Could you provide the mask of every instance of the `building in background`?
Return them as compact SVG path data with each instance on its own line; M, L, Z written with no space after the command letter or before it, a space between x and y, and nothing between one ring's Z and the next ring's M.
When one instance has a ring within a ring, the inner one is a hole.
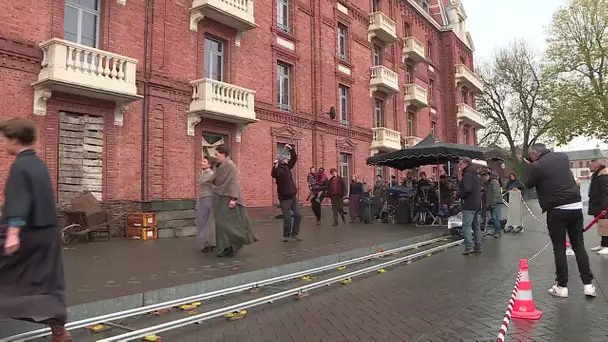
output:
M587 180L591 178L591 173L589 169L591 160L598 159L605 159L608 155L608 151L604 151L599 148L587 150L567 151L563 152L568 155L570 162L570 168L574 177L580 180Z
M476 144L476 133L483 123L475 108L475 95L484 84L473 71L473 43L465 25L467 16L459 0L328 0L187 0L165 1L129 0L23 0L4 5L0 15L0 104L2 119L16 116L34 119L40 128L39 152L49 166L60 203L68 201L75 193L86 190L105 201L137 201L195 198L202 154L212 152L219 144L228 144L239 170L248 206L270 206L277 200L270 172L272 162L293 134L312 116L336 108L338 118L333 121L323 115L293 141L300 158L294 173L301 190L306 188L306 175L310 166L337 167L345 178L354 173L371 178L377 173L388 175L388 171L366 166L365 159L372 154L414 145L431 132L442 141ZM0 179L5 180L9 161L0 162Z

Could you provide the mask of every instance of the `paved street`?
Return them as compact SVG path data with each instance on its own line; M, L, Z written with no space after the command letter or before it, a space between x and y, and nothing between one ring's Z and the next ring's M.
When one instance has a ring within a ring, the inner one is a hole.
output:
M459 247L407 265L402 265L382 275L373 274L366 278L355 278L353 284L345 286L332 286L313 293L306 300L296 301L286 299L273 304L251 309L247 318L235 322L215 321L177 331L167 338L171 341L337 341L495 341L515 279L519 258L531 256L546 244L548 237L543 229L528 216L524 219L527 230L523 235L506 235L501 240L487 239L483 255L461 256ZM539 322L513 321L509 330L507 341L560 341L575 342L608 341L608 263L608 259L602 259L597 255L591 254L592 267L597 278L598 297L589 301L584 297L574 258L570 256L571 278L569 299L560 299L549 296L546 291L554 282L552 251L550 247L530 264L530 272L536 305L544 314ZM586 234L588 248L599 240L594 230Z

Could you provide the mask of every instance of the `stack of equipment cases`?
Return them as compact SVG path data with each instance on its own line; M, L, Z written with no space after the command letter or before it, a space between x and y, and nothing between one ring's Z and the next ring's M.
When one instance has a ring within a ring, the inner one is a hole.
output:
M132 239L151 240L156 240L158 237L158 233L157 222L155 213L149 213L138 212L127 214L127 237Z

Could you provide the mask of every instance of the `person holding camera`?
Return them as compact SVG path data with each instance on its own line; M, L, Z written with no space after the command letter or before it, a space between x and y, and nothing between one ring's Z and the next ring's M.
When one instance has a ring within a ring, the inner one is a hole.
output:
M297 241L301 241L299 234L302 217L300 210L299 202L297 196L297 187L293 179L291 171L295 165L297 160L297 155L291 145L288 144L284 147L289 151L290 157L280 155L278 160L274 160L271 176L275 179L277 187L277 192L283 216L283 241L286 242L291 238ZM291 213L293 211L293 223Z
M527 169L524 185L529 189L536 188L539 202L542 212L546 214L546 221L554 252L557 284L549 289L550 294L557 297L568 297L568 268L566 252L566 236L570 238L570 243L575 254L581 278L584 285L584 294L589 297L596 297L596 287L592 284L593 276L590 267L588 254L585 249L584 241L583 205L580 190L572 176L569 159L565 153L554 152L546 148L544 144L537 143L530 147L529 157L524 159Z

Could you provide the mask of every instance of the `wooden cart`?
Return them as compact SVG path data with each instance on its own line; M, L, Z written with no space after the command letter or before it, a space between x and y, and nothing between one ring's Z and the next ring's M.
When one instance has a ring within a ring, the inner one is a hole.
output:
M112 235L113 221L107 211L103 210L98 200L89 192L85 192L71 199L72 210L67 210L63 212L67 218L67 225L61 231L62 241L67 244L73 244L83 239L87 241L91 241L94 232L106 232L108 240L112 240Z

